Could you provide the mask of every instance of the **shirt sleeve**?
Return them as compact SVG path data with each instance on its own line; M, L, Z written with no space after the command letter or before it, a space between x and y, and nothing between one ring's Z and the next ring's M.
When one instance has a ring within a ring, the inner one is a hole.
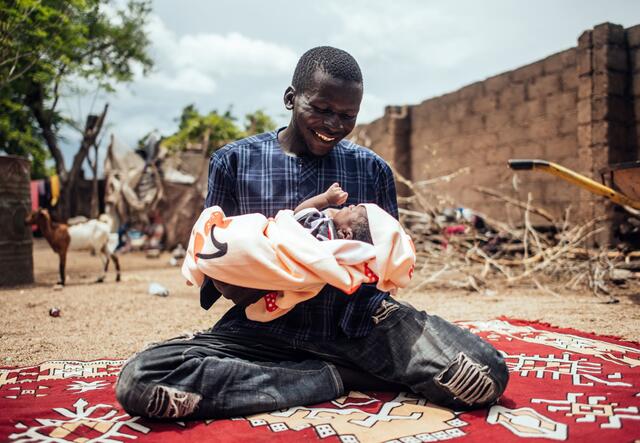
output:
M226 216L233 216L239 214L239 208L237 196L235 194L235 176L231 173L226 152L222 149L217 151L211 156L209 164L208 189L207 195L205 201L205 208L216 205L222 208Z
M392 170L385 161L379 158L378 160L380 171L376 178L377 202L378 206L379 206L397 219L399 216L395 182Z

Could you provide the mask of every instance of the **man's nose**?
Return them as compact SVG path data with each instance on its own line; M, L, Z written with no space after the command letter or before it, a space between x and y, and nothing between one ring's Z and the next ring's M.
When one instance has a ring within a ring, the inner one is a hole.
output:
M340 131L344 129L344 126L341 120L337 114L333 113L331 114L326 116L324 120L324 124L326 125L328 129L335 131Z

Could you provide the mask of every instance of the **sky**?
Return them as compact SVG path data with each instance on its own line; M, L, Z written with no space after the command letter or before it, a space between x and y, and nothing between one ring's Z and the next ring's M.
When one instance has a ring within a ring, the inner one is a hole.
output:
M365 123L382 116L386 105L414 104L458 89L466 85L535 61L576 45L579 35L585 30L607 21L629 27L640 23L640 0L562 0L512 1L502 0L393 0L252 1L232 0L155 0L147 28L151 43L149 50L156 65L146 77L138 68L133 82L118 86L115 93L91 92L82 97L70 97L62 104L75 119L82 120L88 111L99 112L106 100L110 104L107 131L132 147L140 138L154 129L167 136L177 129L177 118L184 107L193 103L202 112L230 110L241 122L244 115L259 109L264 110L281 126L286 126L290 116L283 106L282 97L300 55L314 46L329 45L346 50L357 59L363 72L365 93L357 123ZM79 143L71 133L66 142L66 163L70 164L72 155Z

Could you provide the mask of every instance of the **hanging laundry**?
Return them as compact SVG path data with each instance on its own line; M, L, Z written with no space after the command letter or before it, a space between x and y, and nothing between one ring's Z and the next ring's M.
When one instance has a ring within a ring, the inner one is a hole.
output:
M56 205L58 201L60 193L60 186L59 177L58 175L54 175L50 177L51 191L51 205L52 207Z

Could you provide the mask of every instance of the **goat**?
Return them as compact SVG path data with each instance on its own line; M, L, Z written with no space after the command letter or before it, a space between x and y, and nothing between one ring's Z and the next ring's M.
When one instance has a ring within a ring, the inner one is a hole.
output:
M88 250L99 254L104 265L103 273L95 282L103 282L109 265L109 259L113 260L116 270L116 281L120 281L120 267L118 257L108 249L109 236L111 229L111 219L106 214L101 215L99 220L93 219L83 223L71 225L53 222L49 213L46 209L40 208L29 215L26 220L26 224L36 224L43 235L53 250L59 257L59 266L60 280L58 284L64 286L65 282L65 271L67 250Z

